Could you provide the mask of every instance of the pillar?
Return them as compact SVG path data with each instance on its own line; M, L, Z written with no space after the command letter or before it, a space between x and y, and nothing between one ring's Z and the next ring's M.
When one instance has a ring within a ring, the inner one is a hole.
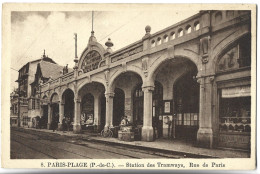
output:
M212 148L213 140L212 121L212 115L213 111L212 107L213 103L212 102L213 90L212 81L215 79L212 77L201 77L203 78L199 78L198 81L200 84L200 102L199 121L199 129L197 133L197 142L198 146Z
M52 104L48 103L48 118L47 129L49 129L50 131L51 127L52 118L51 111L51 105Z
M73 132L76 133L80 133L81 131L80 116L80 103L81 103L80 99L79 99L75 97L74 104L75 105L74 108L74 117Z
M95 128L97 132L100 132L102 128L100 126L101 114L100 99L100 95L96 94L94 96L94 125L96 125L96 128Z
M105 93L106 101L106 121L105 128L111 127L109 128L113 127L113 101L114 93Z
M58 130L60 130L61 132L62 128L62 121L64 117L64 104L65 103L61 102L59 104L59 117Z
M144 112L143 120L142 135L142 141L152 141L155 139L153 138L154 132L152 124L152 96L154 88L153 86L146 86L142 88L142 89L144 93L144 104L143 108Z

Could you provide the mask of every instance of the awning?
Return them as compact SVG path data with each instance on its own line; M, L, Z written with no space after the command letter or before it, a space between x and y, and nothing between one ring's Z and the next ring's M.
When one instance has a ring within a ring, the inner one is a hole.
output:
M244 97L251 96L251 87L249 86L238 86L240 87L224 88L222 90L222 98L229 98L240 97Z

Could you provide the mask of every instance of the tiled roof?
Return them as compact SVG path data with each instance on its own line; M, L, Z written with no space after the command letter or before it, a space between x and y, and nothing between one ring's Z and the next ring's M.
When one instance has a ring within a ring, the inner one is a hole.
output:
M40 66L43 78L44 76L44 78L48 78L52 77L50 78L55 79L59 77L60 75L60 71L64 70L63 69L63 66L61 66L57 64L51 63L45 61L41 61L43 62L40 62Z
M52 77L50 78L55 79L59 77L60 76L60 72L63 71L64 66L60 66L60 65L44 61L41 61L40 63L41 73L42 71L42 75L44 78L48 78ZM70 67L68 71L68 72L72 72L73 71Z

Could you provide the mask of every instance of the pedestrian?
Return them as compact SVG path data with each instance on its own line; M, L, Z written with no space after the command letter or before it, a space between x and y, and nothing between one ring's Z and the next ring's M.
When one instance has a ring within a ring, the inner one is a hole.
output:
M67 130L68 132L70 128L70 117L68 116L66 120Z
M66 129L66 119L64 117L62 121L62 127L64 133Z
M53 132L57 129L57 125L58 121L57 123L57 119L56 115L53 119L52 124L52 128Z

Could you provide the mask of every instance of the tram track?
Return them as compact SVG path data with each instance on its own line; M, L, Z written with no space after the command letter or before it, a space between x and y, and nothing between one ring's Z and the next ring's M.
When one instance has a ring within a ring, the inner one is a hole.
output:
M11 140L21 144L24 146L33 150L41 153L55 159L60 159L56 157L56 156L48 154L40 150L29 145L23 142L31 143L30 142L30 141L34 141L33 143L37 142L37 141L38 140L43 140L38 137L34 137L33 140L28 140L26 136L28 135L24 133L23 134L22 136L21 133L17 131L15 132L19 134L20 135L12 135L13 137ZM88 156L84 155L83 155L79 153L72 152L63 148L61 148L57 146L55 146L50 143L45 143L41 141L42 142L38 142L42 145L47 146L45 147L59 149L65 152L80 156L84 158L90 159L94 159ZM108 152L113 154L117 154L118 155L123 156L126 158L137 158L136 156L119 153L109 150L107 150L103 148L96 148L92 146L93 147L83 146L85 147L92 148L90 149L95 149L99 151ZM64 143L70 143L66 141L65 141ZM20 139L22 141L20 141L16 139ZM80 145L81 144L77 144L77 142L76 145ZM36 146L37 146L37 144L33 144ZM71 144L75 144L75 143L71 143ZM113 158L112 155L111 158Z
M22 138L20 137L21 140L24 139L22 140L27 140L27 141L17 141L17 139L15 138L11 138L11 140L21 144L38 152L42 153L55 159L60 159L58 158L53 155L48 154L43 151L33 147L34 146L28 146L30 145L23 143L25 142L29 143L30 139L28 142L28 139L24 138L24 137ZM66 150L66 149L51 145L50 143L44 143L42 142L37 144L45 145L46 145L46 147L55 149L59 149L67 153L71 153L71 154L83 157L84 158L91 159L93 159L87 156L83 155L82 155L78 153L76 153ZM35 140L34 143L37 143ZM35 144L36 147L38 145L36 144Z
M98 140L94 140L90 137L72 136L56 134L48 132L43 132L34 130L18 129L11 130L16 133L20 136L24 138L23 141L29 138L33 139L34 143L39 142L47 147L56 148L65 152L70 153L76 155L80 155L79 158L98 159L102 159L102 153L109 159L116 158L130 158L141 159L145 158L150 159L156 158L173 159L195 157L188 154L187 155L182 153L168 152L161 150L158 151L153 149L144 149L141 147L134 147L126 145L121 146L117 144L109 142L103 142ZM75 153L73 148L69 152L67 149L73 147L67 144L72 144L72 145L84 147L78 149L87 149L85 150L93 154L89 156L87 155L82 155L82 153ZM65 146L69 148L62 148L59 146ZM94 152L101 154L99 155L95 155ZM196 158L201 155L196 155L195 159Z
M145 150L129 147L125 147L117 145L113 145L111 148L111 145L108 143L102 143L94 141L89 142L88 140L82 139L78 137L73 137L72 140L68 141L65 142L75 144L82 146L87 147L101 151L112 153L125 156L125 157L132 158L140 159L145 158L183 158L183 156L179 155L175 155L162 153L154 151L149 150ZM29 135L30 134L34 135L39 136L38 132L30 131ZM43 132L41 132L40 136L46 136L42 134L46 134ZM58 137L54 136L58 139L60 138ZM99 147L101 146L105 146L105 148L103 147ZM27 136L27 134L24 135Z

